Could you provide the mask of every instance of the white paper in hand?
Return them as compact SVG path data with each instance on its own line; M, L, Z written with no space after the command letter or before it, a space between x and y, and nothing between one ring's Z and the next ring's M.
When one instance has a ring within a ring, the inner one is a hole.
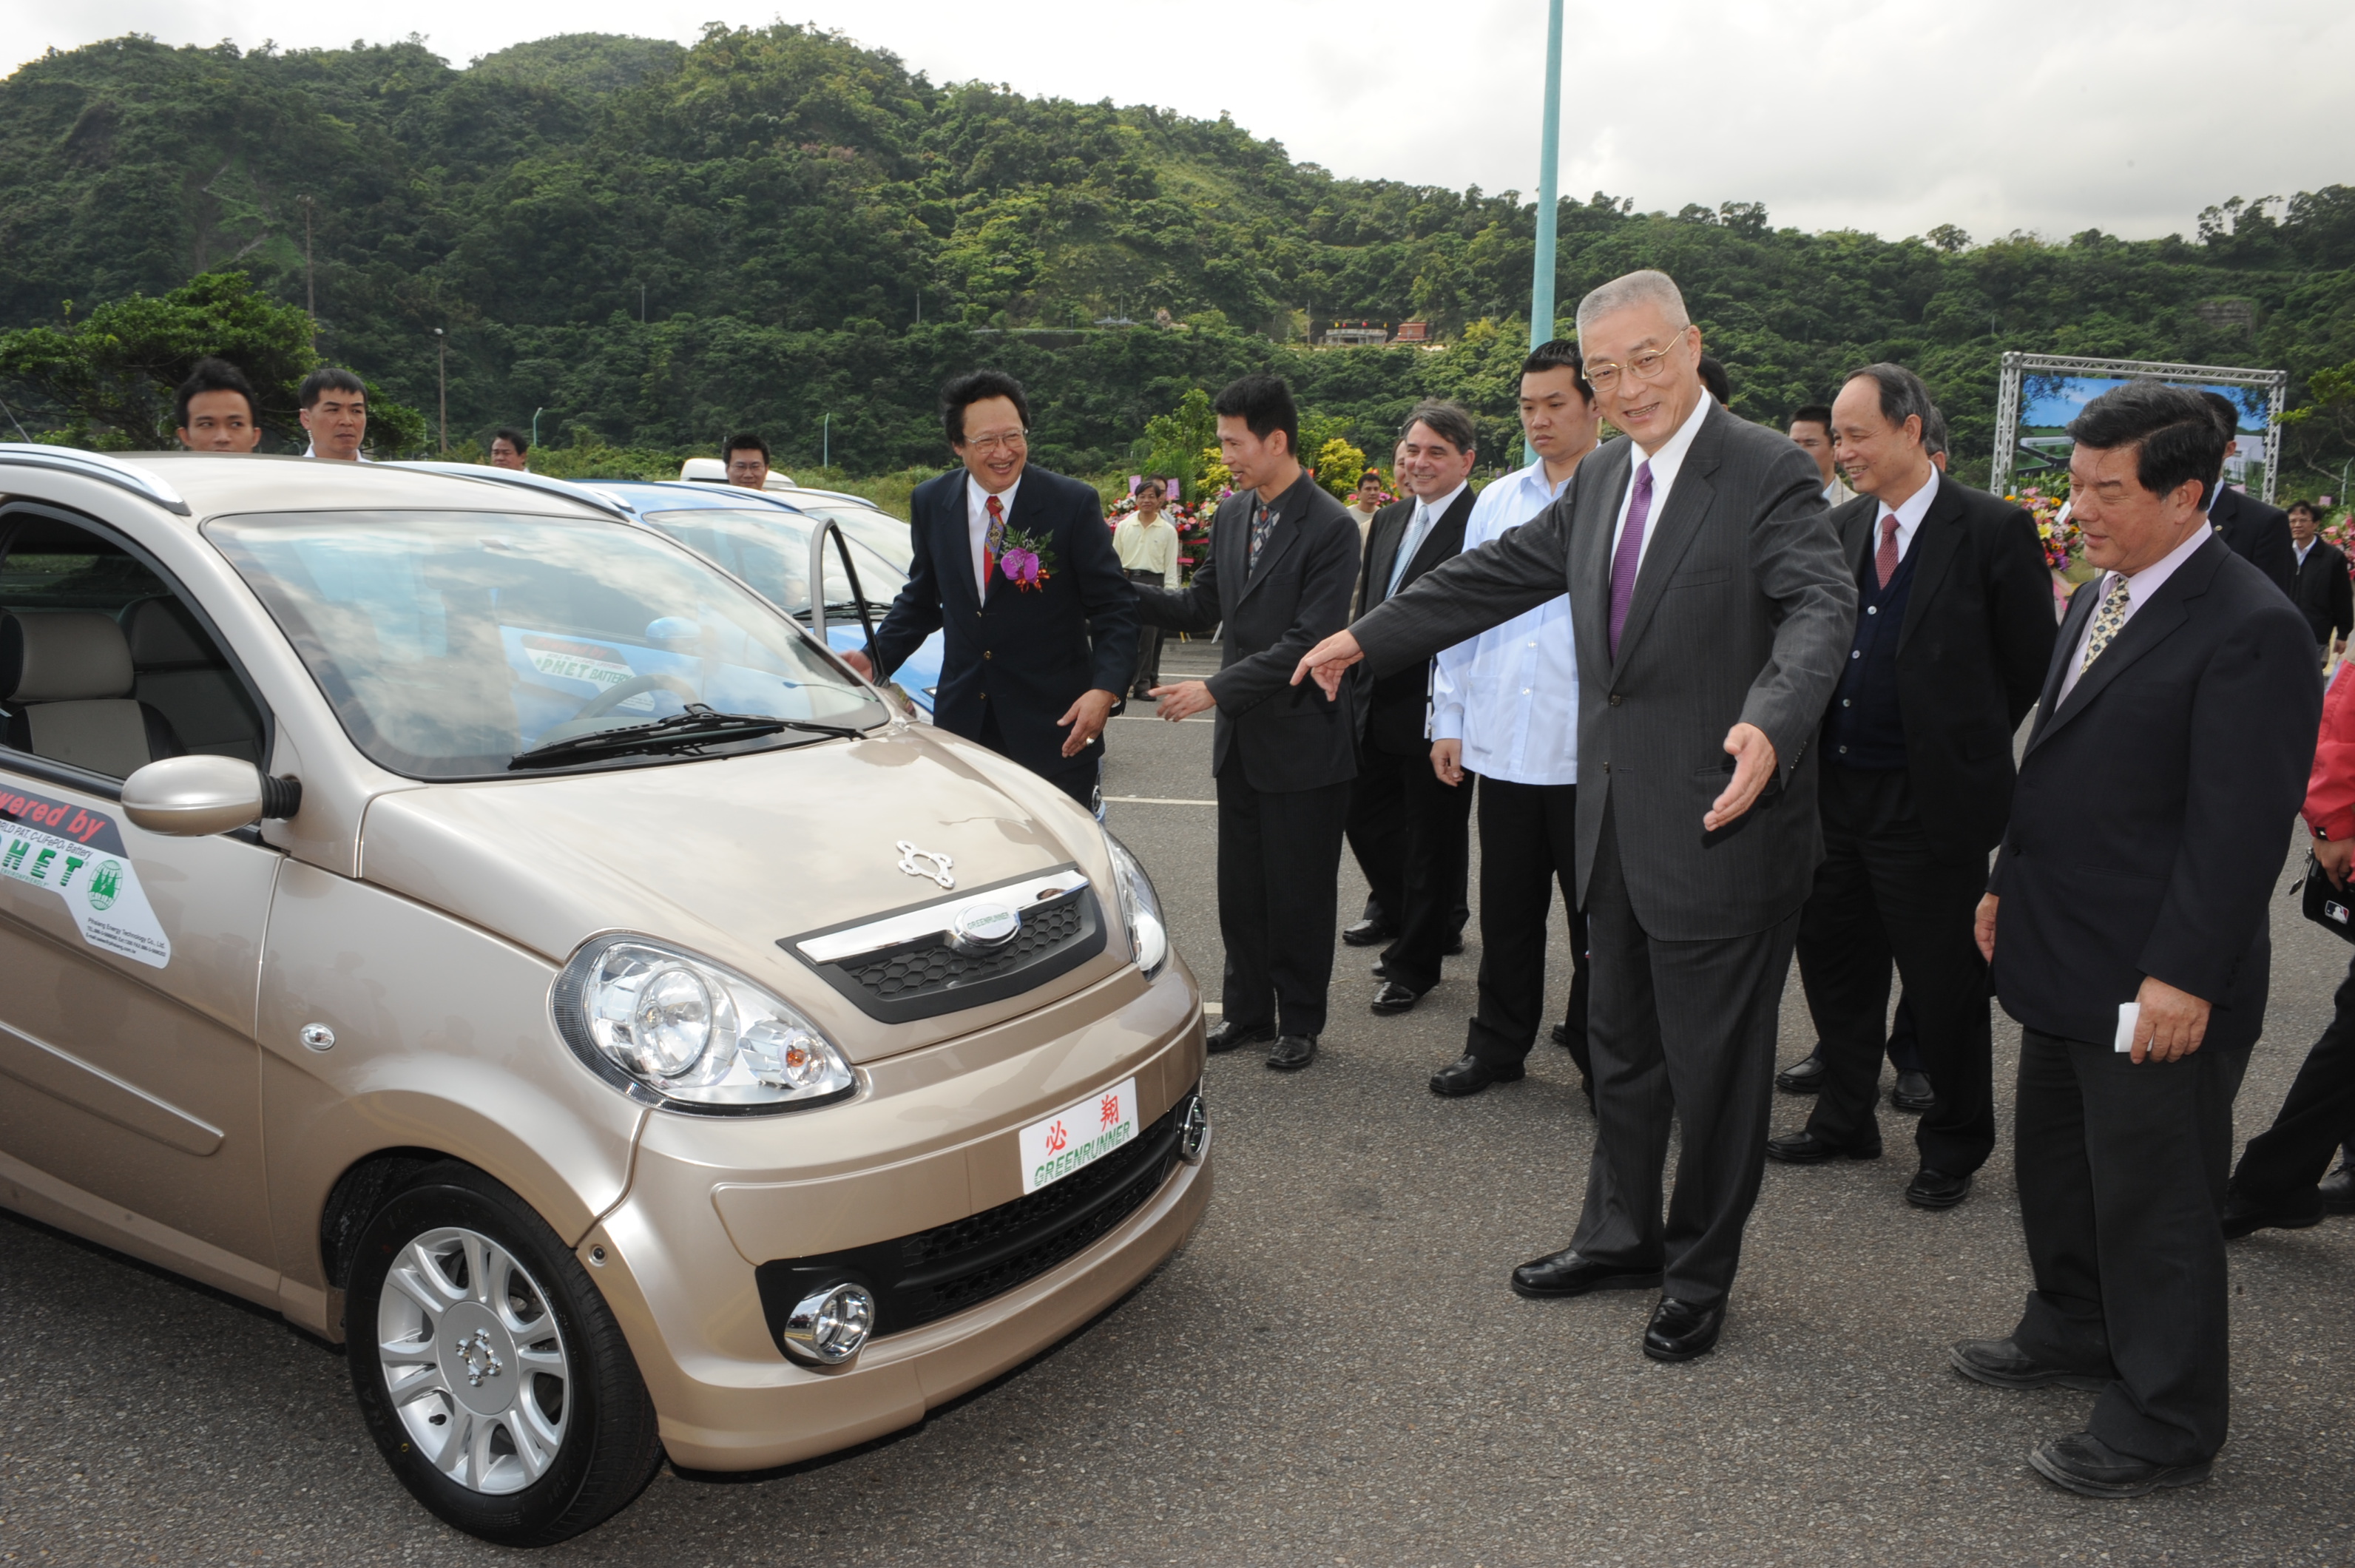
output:
M2113 1049L2118 1052L2131 1052L2139 1017L2139 1004L2136 1002L2119 1004L2117 1029Z

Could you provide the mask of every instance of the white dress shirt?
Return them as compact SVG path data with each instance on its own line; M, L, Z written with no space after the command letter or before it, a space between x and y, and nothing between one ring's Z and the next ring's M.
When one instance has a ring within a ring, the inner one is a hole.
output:
M1419 498L1393 562L1385 596L1395 592L1403 574L1438 521L1453 505L1467 485L1460 484L1437 501L1426 502Z
M2317 539L2310 539L2303 547L2293 542L2294 552L2297 565L2301 567L2318 539L2318 535Z
M1939 476L1935 465L1931 465L1927 481L1900 507L1892 509L1884 501L1880 507L1874 521L1868 560L1877 554L1886 520L1893 515L1897 520L1896 545L1899 560L1902 560L1918 528L1934 501L1938 488Z
M1463 766L1473 773L1530 785L1574 785L1577 781L1578 677L1570 600L1566 593L1437 656L1433 678L1432 738L1463 741ZM1548 483L1542 461L1491 483L1480 492L1465 529L1465 550L1473 550L1538 516L1559 496L1565 484Z
M306 450L303 455L306 458L317 458L319 454L315 452L315 442L306 444ZM374 462L361 453L356 453L353 461L365 464Z
M968 472L967 486L969 535L974 574L979 592L986 599L988 585L985 552L990 520L986 507L988 494ZM1010 528L1016 496L1020 481L1018 473L1016 481L998 496L1004 522Z
M2129 597L2117 633L2113 633L2113 644L2130 621L2158 592L2174 571L2211 537L2207 528L2195 528L2183 542L2161 560L2126 578L2129 585ZM2060 691L2059 700L2065 700L2085 669L2085 651L2099 613L2101 600L2108 595L2123 574L2106 571L2098 581L2094 612L2087 616L2073 651L2070 670Z
M1705 392L1690 414L1657 453L1646 456L1639 445L1633 448L1628 481L1616 514L1609 560L1615 561L1632 502L1636 467L1649 463L1653 492L1644 534L1638 544L1638 566L1664 512L1680 467L1701 425L1714 405L1714 399Z

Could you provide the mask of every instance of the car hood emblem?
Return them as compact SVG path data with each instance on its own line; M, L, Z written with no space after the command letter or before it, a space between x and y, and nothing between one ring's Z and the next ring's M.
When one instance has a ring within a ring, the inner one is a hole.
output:
M947 854L919 849L909 840L898 840L895 846L901 855L897 868L907 875L927 878L944 889L953 889L955 884L952 872L953 859Z

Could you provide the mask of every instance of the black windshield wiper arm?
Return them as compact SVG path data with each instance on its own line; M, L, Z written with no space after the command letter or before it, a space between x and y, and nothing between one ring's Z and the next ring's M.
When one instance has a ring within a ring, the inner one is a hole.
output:
M584 757L655 752L730 741L755 739L787 730L807 730L837 736L855 736L864 731L764 716L720 713L700 703L689 705L686 711L659 720L568 738L527 751L510 759L509 771L559 765Z

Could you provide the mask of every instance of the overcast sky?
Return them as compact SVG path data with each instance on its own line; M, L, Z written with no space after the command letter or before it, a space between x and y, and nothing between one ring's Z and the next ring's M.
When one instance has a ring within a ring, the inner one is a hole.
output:
M1860 229L1896 238L1952 221L1980 240L2019 229L2058 238L2092 226L2133 238L2194 232L2200 208L2216 202L2355 182L2355 98L2345 75L2355 59L2355 5L2331 0L1854 0L1844 5L1662 0L1641 5L1568 0L1561 191L1582 197L1599 188L1650 209L1763 200L1777 226ZM1545 9L1543 0L800 0L783 17L837 28L943 81L982 78L1032 94L1153 102L1204 117L1228 111L1244 126L1340 175L1536 191ZM328 47L416 33L453 63L558 32L603 31L691 40L707 19L761 25L776 14L702 0L410 0L389 12L261 0L0 0L0 67L131 31L181 43Z

